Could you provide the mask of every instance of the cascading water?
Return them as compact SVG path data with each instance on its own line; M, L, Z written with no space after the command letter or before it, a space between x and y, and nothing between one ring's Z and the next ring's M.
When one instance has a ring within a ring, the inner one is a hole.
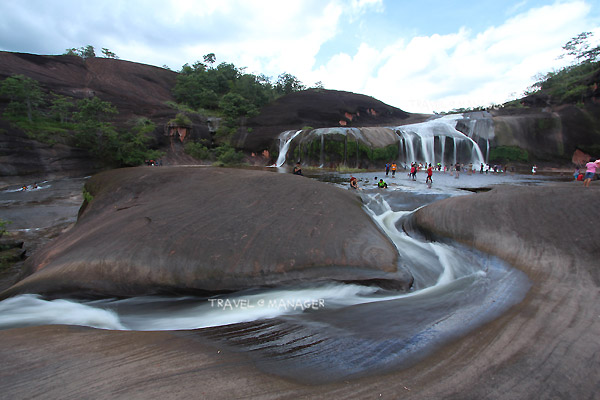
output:
M285 163L288 151L291 143L295 137L303 131L299 130L297 131L286 131L282 133L279 137L279 153L278 158L275 164L276 167L281 167Z
M294 131L285 131L279 137L279 157L275 166L282 166L285 162L287 153L293 143L307 149L313 142L317 141L319 150L312 161L321 167L325 165L325 141L343 142L343 156L338 157L340 163L347 163L354 153L349 153L347 148L349 141L356 146L356 160L358 165L360 156L359 144L371 149L383 148L389 146L397 146L397 161L409 164L413 162L422 162L434 164L447 162L460 163L477 165L487 162L477 142L470 136L486 140L488 145L486 152L489 156L489 137L493 135L493 126L490 118L481 120L469 119L460 114L455 114L432 119L421 123L383 128L342 128L321 128L312 130ZM461 127L468 131L468 135L463 133L456 128L459 123ZM485 128L476 128L481 126Z
M450 115L416 124L400 126L393 129L403 138L410 147L404 156L404 160L408 163L415 161L423 161L427 164L443 164L445 157L446 143L446 139L451 138L453 145L453 163L457 162L479 164L485 162L483 155L477 143L472 139L460 132L456 128L457 120L462 118L462 114ZM469 154L461 160L458 159L459 155L459 147L464 147ZM420 139L420 148L415 146L414 136ZM435 148L436 137L439 144L440 151L436 153Z
M120 300L112 299L89 301L59 300L46 300L36 295L21 295L0 302L0 329L47 324L71 324L118 330L165 330L194 329L296 314L300 316L306 310L329 310L361 304L395 300L395 306L411 307L416 300L419 304L436 304L446 297L453 298L459 295L472 301L463 309L453 309L443 323L455 329L465 329L464 316L475 312L485 316L493 310L497 314L524 296L523 274L500 263L490 263L484 258L477 258L467 251L440 243L422 241L411 237L396 226L411 211L393 210L381 193L366 195L365 206L367 211L395 245L402 263L414 276L413 289L407 293L388 292L372 287L334 282L273 289L254 290L209 298L187 297L173 298L153 296ZM415 193L392 190L385 196L396 196L399 204L398 196L419 196ZM440 324L434 321L439 330Z

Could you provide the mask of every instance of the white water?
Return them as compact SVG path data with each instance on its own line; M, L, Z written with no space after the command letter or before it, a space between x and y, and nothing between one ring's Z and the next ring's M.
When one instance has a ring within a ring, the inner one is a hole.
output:
M410 237L396 228L397 221L406 215L407 211L393 211L389 205L378 193L371 196L366 208L368 212L390 238L397 248L402 261L415 278L414 290L401 294L383 291L375 287L338 283L324 283L308 286L249 291L206 299L196 298L140 297L121 300L114 299L90 301L60 300L45 300L37 295L21 295L0 302L0 329L45 324L70 324L117 330L178 330L202 328L277 317L283 315L299 314L307 310L330 309L365 303L419 296L436 296L448 291L451 284L462 281L468 286L485 277L486 273L481 265L474 262L457 249L440 243L423 242Z
M25 190L21 187L13 189L6 189L2 192L8 193L26 191L36 191L49 188L52 186L50 184L46 185L43 184L48 183L48 181L44 181L36 185L38 186L34 188L34 184L24 185L25 187L26 185L26 190Z
M484 163L486 159L477 143L471 138L476 121L468 119L468 125L471 129L468 136L456 129L457 122L464 119L463 114L455 114L433 119L420 123L387 128L322 128L309 131L283 131L279 137L279 155L275 166L280 167L285 164L287 153L294 139L300 143L309 142L318 138L321 142L321 152L319 161L320 167L324 165L323 142L326 136L343 136L370 147L384 147L398 142L399 160L409 164L413 162L422 162L434 164L445 162L446 142L447 138L451 138L453 145L453 162L470 163L477 165Z
M279 149L279 153L278 158L275 164L276 167L281 167L285 163L288 151L291 143L295 137L303 131L299 130L297 131L286 131L282 133L279 137L279 142L280 144Z
M484 162L484 158L480 148L476 142L456 129L456 124L458 119L462 119L462 115L459 114L455 115L450 115L416 124L400 126L394 128L397 133L406 141L408 149L404 157L408 163L420 161L424 161L433 165L444 162L445 142L447 137L452 138L454 146L453 147L454 163L458 162L458 146L463 145L470 146L472 152L470 159L462 161L470 162L477 165ZM440 148L440 152L436 153L435 148L435 138L437 137ZM420 148L416 147L414 137L420 138Z

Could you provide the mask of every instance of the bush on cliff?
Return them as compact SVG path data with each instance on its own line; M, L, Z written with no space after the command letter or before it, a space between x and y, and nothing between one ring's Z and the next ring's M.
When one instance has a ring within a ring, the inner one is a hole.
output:
M7 98L9 102L2 116L10 121L13 126L23 131L32 139L51 145L62 143L75 146L86 150L92 155L110 166L133 166L142 164L146 159L155 159L160 157L160 153L150 148L151 138L147 135L156 129L155 125L149 120L145 118L133 122L128 129L120 131L109 121L119 112L110 102L106 102L97 97L88 98L75 102L68 98L51 92L47 96L38 81L21 75L16 75L5 79L0 85L0 96Z
M583 103L592 96L600 82L600 61L596 61L600 55L600 46L590 47L588 40L593 34L590 32L584 32L573 38L562 47L565 52L561 57L571 56L575 58L575 63L557 71L552 71L539 77L538 81L531 86L526 93L527 95L538 94L548 95L552 103L559 104L563 104L568 103L572 104Z
M489 157L490 161L509 162L527 162L529 159L529 155L527 151L516 146L500 146L490 150L490 154Z

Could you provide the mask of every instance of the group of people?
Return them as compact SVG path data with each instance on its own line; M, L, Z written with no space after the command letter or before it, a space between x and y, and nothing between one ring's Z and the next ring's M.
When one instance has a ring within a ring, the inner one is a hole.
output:
M394 162L390 163L386 163L385 168L386 176L388 176L391 169L392 175L392 177L395 177L395 175L397 168L397 164Z
M432 178L433 171L434 169L438 169L442 166L439 163L438 165L434 167L430 162L427 166L426 164L427 177L425 182L427 183L428 187L431 187L432 183L433 183ZM416 177L418 170L424 167L420 164L415 163L414 161L411 165L410 171L407 175L414 181L416 181Z
M27 185L23 185L21 189L21 191L33 190L38 188L37 182L29 186Z

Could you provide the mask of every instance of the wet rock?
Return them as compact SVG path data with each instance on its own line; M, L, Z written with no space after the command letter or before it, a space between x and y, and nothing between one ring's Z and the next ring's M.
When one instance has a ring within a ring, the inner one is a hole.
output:
M90 178L85 187L94 199L83 206L76 226L39 251L25 263L23 279L3 293L3 297L24 293L69 294L88 296L124 296L160 293L210 293L322 280L355 281L393 281L386 286L408 288L413 277L397 267L397 250L362 209L360 199L350 192L300 176L259 171L184 167L162 168L141 167L109 171Z

